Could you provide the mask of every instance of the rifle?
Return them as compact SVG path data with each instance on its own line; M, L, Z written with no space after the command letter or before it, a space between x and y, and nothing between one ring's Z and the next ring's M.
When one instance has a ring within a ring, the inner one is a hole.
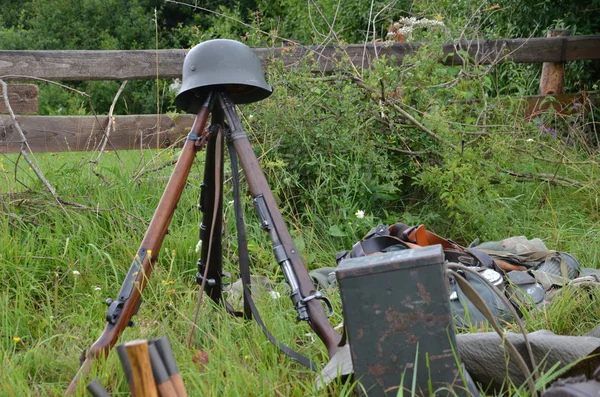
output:
M226 131L227 139L241 163L262 227L269 235L272 242L274 255L291 289L290 297L298 314L298 320L306 320L325 345L331 358L338 351L341 337L330 324L320 301L325 301L330 308L329 302L317 291L291 237L237 113L233 101L225 91L211 91L205 97L154 215L120 290L117 300L108 299L106 303L109 307L106 317L107 323L102 334L86 353L80 368L65 393L70 396L76 391L78 379L90 372L92 360L98 357L107 355L127 326L132 326L131 318L136 314L141 303L141 294L146 286L176 207L186 183L197 151L205 147L207 151L203 186L200 202L204 214L200 234L203 239L202 250L197 279L203 282L206 293L218 303L223 303L221 292L222 288L221 233L214 230L221 227L222 195L222 167L220 163L223 157L216 148L223 146L218 144L221 134L215 133L221 129ZM245 314L249 318L250 307L255 305L251 300L245 300ZM245 295L249 296L249 277L243 277ZM211 127L204 130L211 111L213 119ZM218 125L227 120L228 128ZM260 325L265 329L261 321L256 318ZM209 262L209 269L203 268ZM257 317L254 307L251 311Z
M290 297L298 314L298 320L308 321L310 326L324 343L331 358L338 350L341 337L333 328L329 322L320 300L324 300L331 309L329 302L316 290L313 283L285 224L272 192L264 175L236 111L233 101L224 93L219 93L219 102L230 128L230 139L235 150L240 159L262 228L268 233L272 242L274 256L279 265L291 290Z
M203 181L200 186L200 194L198 207L203 213L202 221L199 232L200 241L211 243L211 249L201 249L201 257L197 262L198 270L196 277L197 284L202 285L205 271L207 280L204 280L205 291L212 300L218 303L222 302L222 278L227 275L222 272L222 238L212 238L212 236L222 236L222 217L223 189L220 188L223 182L223 136L216 136L207 143ZM223 114L216 108L212 113L211 128L218 130L223 121Z

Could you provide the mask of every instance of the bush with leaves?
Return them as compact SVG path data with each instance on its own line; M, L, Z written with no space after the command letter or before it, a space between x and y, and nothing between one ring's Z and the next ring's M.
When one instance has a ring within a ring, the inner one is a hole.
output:
M499 88L493 77L498 65L480 65L468 62L462 66L445 66L440 63L444 33L425 30L416 36L426 38L429 43L397 67L391 59L378 59L370 70L359 71L342 63L336 75L314 76L309 60L301 69L287 70L277 61L268 69L270 82L275 86L275 94L267 100L249 107L247 118L265 154L263 163L286 209L303 223L316 225L324 233L344 239L346 246L366 232L369 228L357 228L354 215L359 209L369 215L372 222L428 222L435 228L464 242L476 236L492 239L505 237L514 221L515 214L525 210L530 203L513 199L529 181L545 181L549 184L560 184L569 189L585 186L587 191L577 200L594 200L598 192L594 179L596 163L578 164L585 155L596 151L597 109L589 103L574 104L586 110L570 116L561 116L550 112L532 120L525 119L525 103L517 97L504 94L520 89L521 80L516 79Z

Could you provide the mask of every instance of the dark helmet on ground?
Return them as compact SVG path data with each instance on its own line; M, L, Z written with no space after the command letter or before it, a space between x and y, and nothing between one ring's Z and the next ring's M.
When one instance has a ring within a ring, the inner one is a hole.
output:
M184 59L181 88L175 99L175 103L178 108L187 112L194 113L198 112L207 93L211 91L225 91L236 104L252 103L266 98L272 93L272 89L265 80L264 73L259 59L249 47L237 41L225 39L216 39L203 42L192 48Z

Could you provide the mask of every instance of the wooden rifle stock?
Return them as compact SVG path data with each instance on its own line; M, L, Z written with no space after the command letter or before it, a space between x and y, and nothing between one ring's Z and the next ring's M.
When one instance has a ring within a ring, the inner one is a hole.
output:
M153 269L153 265L158 255L176 207L183 191L193 163L196 153L207 140L209 134L204 134L204 130L211 111L212 95L211 94L199 112L183 147L181 153L152 219L145 236L142 241L124 282L121 287L117 300L110 299L106 302L109 306L107 317L107 323L101 335L91 347L87 353L83 363L66 391L66 395L71 395L75 393L79 378L86 375L91 367L91 361L100 356L106 356L117 341L120 335L131 322L132 316L136 314L141 302L141 294Z
M108 308L106 328L89 350L79 370L66 391L66 395L75 394L78 380L89 372L93 359L107 355L138 310L141 300L141 296L152 270L173 215L187 181L196 152L209 142L203 183L206 194L201 195L200 204L204 213L200 239L211 247L209 256L207 247L203 247L197 275L201 274L203 264L210 262L205 282L206 291L213 300L222 302L222 248L221 244L222 202L222 188L217 196L215 190L216 184L222 185L223 176L222 153L217 153L219 133L211 140L211 132L203 133L212 108L212 103L215 95L220 102L213 115L213 125L222 124L225 118L229 127L229 136L243 168L263 229L268 232L273 244L273 252L292 291L290 295L300 320L306 320L325 345L331 358L339 349L341 337L331 325L320 300L324 300L331 309L329 301L317 291L295 246L277 205L275 199L237 114L234 103L223 93L210 93L197 116L142 242L119 292L117 300L107 299ZM212 239L209 231L214 227Z
M234 103L224 94L220 92L219 97L220 105L228 122L231 133L230 138L239 158L252 196L259 213L263 228L268 231L274 244L274 252L277 260L283 268L283 272L292 290L292 299L299 313L299 319L306 320L325 345L331 358L338 351L341 336L331 325L316 292L315 287L301 258L282 217L271 190L237 114ZM297 287L298 296L293 296ZM289 270L287 275L285 266L289 266ZM282 264L282 259L286 259L286 263ZM302 312L306 313L306 317L302 316ZM263 216L271 218L266 220ZM267 227L266 222L271 223Z

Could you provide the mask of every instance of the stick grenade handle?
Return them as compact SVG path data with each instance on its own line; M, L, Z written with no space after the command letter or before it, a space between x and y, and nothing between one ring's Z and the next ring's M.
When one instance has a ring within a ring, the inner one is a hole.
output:
M177 392L177 397L187 397L188 395L181 376L174 357L170 342L167 336L162 336L162 337L152 340L150 344L156 346L167 372Z
M131 367L135 391L135 397L158 397L158 393L150 361L150 358L148 350L148 342L145 340L135 340L125 343L125 346Z
M88 391L92 394L93 397L111 397L109 393L104 388L96 379L93 379L87 386Z
M131 366L127 352L126 348L125 348L124 344L120 344L116 346L116 350L128 383L131 394L135 396L136 395L135 390L135 386Z
M150 358L151 366L155 381L160 397L178 397L177 393L171 381L164 364L158 351L156 346L150 340L148 347L148 351Z

